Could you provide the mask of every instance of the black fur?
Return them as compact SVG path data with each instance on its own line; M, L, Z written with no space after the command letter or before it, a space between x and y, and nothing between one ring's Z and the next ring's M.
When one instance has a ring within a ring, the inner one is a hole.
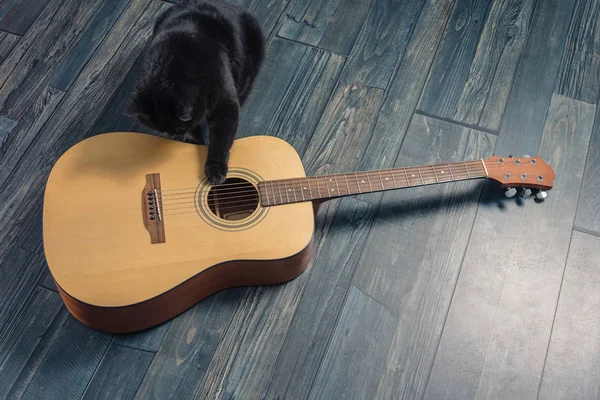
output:
M244 9L217 0L211 1L190 0L172 7L157 20L141 73L126 109L127 115L136 116L145 126L177 138L192 137L195 142L202 143L201 121L206 118L209 130L209 150L205 170L206 177L214 184L222 183L226 176L230 149L237 131L240 105L244 102L250 91L264 56L264 40L260 26L254 17Z

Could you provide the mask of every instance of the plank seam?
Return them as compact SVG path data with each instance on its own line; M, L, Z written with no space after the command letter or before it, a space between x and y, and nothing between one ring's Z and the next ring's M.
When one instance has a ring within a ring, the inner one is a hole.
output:
M122 347L134 350L137 350L153 354L155 354L159 351L154 351L137 347L132 346L121 343L113 343L111 342L110 346L115 346Z
M94 371L86 385L85 389L84 390L81 395L80 399L83 399L98 371L107 354L109 349L112 344L115 335L111 335L110 341L97 365L94 370Z
M331 53L344 58L348 58L350 56L340 53L339 53L329 50L324 49L317 46L311 45L306 43L291 39L284 37L278 35L280 34L275 34L272 40L276 39L275 38L291 42L311 48L313 48L323 52Z
M600 237L600 232L598 232L588 229L575 226L573 229L575 231L588 235L598 237Z

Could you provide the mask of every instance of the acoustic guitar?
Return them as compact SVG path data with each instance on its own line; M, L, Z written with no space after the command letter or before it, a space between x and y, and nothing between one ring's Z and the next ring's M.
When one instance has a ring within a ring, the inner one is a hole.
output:
M54 165L46 186L43 215L43 233L45 253L52 276L67 308L82 323L97 330L114 333L132 332L155 326L179 314L204 298L220 290L237 286L277 284L293 279L303 272L310 259L316 206L325 200L351 195L472 179L489 179L499 182L511 197L520 189L525 196L533 194L542 200L553 184L554 172L540 157L503 157L374 171L307 177L299 156L291 145L276 137L260 136L236 140L231 151L228 178L223 184L214 186L207 182L202 172L208 147L137 133L109 133L88 138L69 149Z

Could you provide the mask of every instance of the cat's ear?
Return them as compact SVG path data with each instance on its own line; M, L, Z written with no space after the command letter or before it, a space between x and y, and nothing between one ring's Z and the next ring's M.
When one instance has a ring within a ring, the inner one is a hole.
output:
M193 116L193 112L194 110L193 106L187 105L178 105L177 108L177 116L181 121L186 122L191 121Z

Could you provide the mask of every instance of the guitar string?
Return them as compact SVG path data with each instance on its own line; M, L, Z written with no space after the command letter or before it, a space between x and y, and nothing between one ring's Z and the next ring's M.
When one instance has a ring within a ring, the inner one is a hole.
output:
M417 170L420 168L435 168L444 169L453 166L458 167L470 165L478 165L483 167L480 160L470 160L470 161L431 165L408 167L403 167L396 169L377 170L367 171L362 171L354 173L353 172L345 174L332 174L315 177L300 177L303 178L328 178L345 175L382 173L392 171L399 172L402 170ZM166 195L177 195L177 193L166 193L164 192L169 192L194 189L198 187L196 186L189 187L168 189L160 190ZM235 183L226 183L212 186L216 188L220 188L243 185L247 185L249 182L239 182ZM286 178L282 179L266 181L269 182L283 182L292 179L297 179L295 178Z
M258 195L258 191L254 188L250 190L244 191L240 191L231 196L220 197L216 194L211 196L210 192L207 198L209 200L217 200L221 201L234 199L237 200L250 197L254 197ZM306 193L315 190L320 191L321 187L317 181L317 188L313 188L310 184L305 186L304 189L297 187L291 188L283 187L286 198L292 195L296 198L298 195L309 194L312 198L312 194ZM429 183L445 183L457 180L462 180L475 176L472 174L455 174L454 179L444 180L435 179ZM358 191L360 194L360 184L353 182L345 182L349 192L345 193L341 190L337 193L348 194ZM191 198L195 199L197 196L189 196L191 197L175 199L179 201L171 202L165 202L163 199L163 205L175 205L188 203ZM427 183L418 183L415 185L411 185L404 179L407 186L399 186L395 183L393 187L387 187L381 182L381 190L402 188L400 187L420 186ZM322 189L329 192L331 188L327 187ZM387 179L388 181L389 177L381 176ZM285 197L281 193L280 198ZM280 186L276 189L282 189ZM349 189L351 185L353 189ZM342 182L342 187L345 185Z
M258 204L258 196L255 191L252 196L255 199L248 199L240 200L240 198L231 197L228 201L221 201L225 199L219 199L218 206L228 208L236 207L255 206ZM283 196L279 196L281 203L276 202L270 205L286 204L290 203L311 201L313 199L307 199L305 200L299 199L297 194L294 201L288 200L286 202ZM194 202L193 205L173 207L163 207L162 209L167 212L180 209L189 208L195 208L196 206ZM454 179L457 180L464 180L470 178L466 175ZM338 192L339 195L360 194L359 192L350 193ZM381 191L388 189L399 189L403 187L386 188L382 187ZM337 194L332 196L323 196L323 198L328 197L339 197ZM191 203L187 202L183 202L181 203L176 203L182 205ZM484 176L477 177L471 176L471 178L484 178ZM441 183L447 183L452 181L442 181ZM422 186L422 184L414 185L415 186ZM436 181L431 183L437 183ZM232 202L231 199L235 199Z
M432 172L428 173L424 172L417 178L416 174L411 174L411 178L415 178L419 181L414 185L410 185L410 180L405 174L398 171L384 171L378 174L379 179L384 178L389 181L390 176L394 182L397 179L405 182L409 186L415 186L423 184L425 179L435 178L431 183L437 183L450 182L454 180L469 177L473 176L477 172L466 171L466 174L463 172L452 173L453 178L445 180L440 180L438 175L445 173L441 169L439 173ZM284 190L284 193L293 191L297 192L299 188L302 194L302 190L296 185L303 180L305 184L300 185L310 190L315 182L317 187L313 190L320 190L321 186L327 187L327 181L320 177L305 177L303 178L291 178L290 180L272 181L266 181L262 182L264 189L276 189L279 191ZM249 183L245 183L245 187L241 187L234 190L219 190L229 195L227 198L237 197L250 193L256 193L257 188ZM184 200L196 197L196 192L186 192L183 196L166 198L161 192L161 199L164 204L170 204L174 201ZM359 178L365 184L364 180L357 172L356 176L344 176L344 183L355 186L360 190L360 183L356 182ZM214 197L219 195L219 191L216 186L209 190L209 195ZM339 185L339 181L336 176L335 179L330 179L329 182L334 182ZM369 176L366 176L367 180L371 180ZM394 176L399 173L403 176ZM289 189L288 184L293 187ZM191 196L186 194L192 194Z

